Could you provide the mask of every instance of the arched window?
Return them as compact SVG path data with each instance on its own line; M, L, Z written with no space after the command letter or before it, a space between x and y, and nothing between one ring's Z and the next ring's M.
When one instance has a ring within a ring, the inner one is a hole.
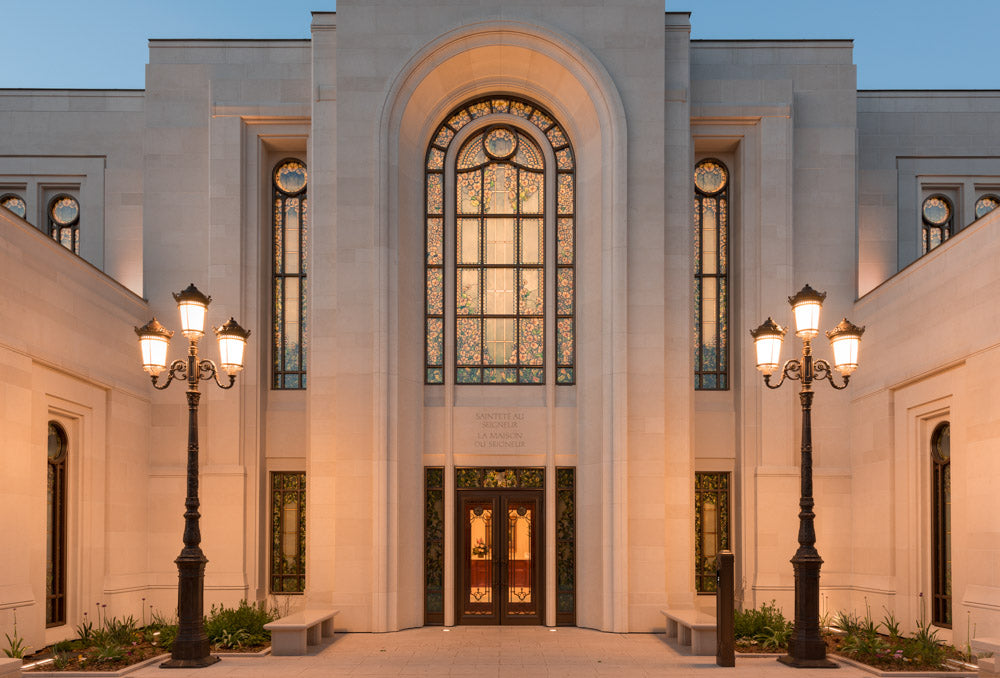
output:
M306 359L307 337L306 314L307 291L306 286L307 268L307 171L304 163L295 159L286 159L276 166L272 175L273 192L272 247L273 256L272 327L272 389L306 389Z
M67 512L66 466L68 446L66 433L58 423L50 421L48 425L47 503L46 626L51 627L66 624L66 554Z
M695 388L699 390L725 390L729 389L728 336L728 291L729 192L730 182L728 169L719 160L707 159L697 163L694 172L694 280Z
M975 204L975 218L978 219L993 211L995 209L1000 205L1000 197L994 195L988 194L980 196Z
M546 376L545 336L555 329L555 383L575 384L575 160L564 131L549 113L528 101L512 97L495 96L478 99L455 109L437 129L426 155L425 264L425 383L444 384L446 258L453 262L455 279L454 308L455 383L461 384L544 384ZM554 321L546 311L546 277L555 275ZM476 128L455 154L449 155L450 142L469 124ZM547 166L546 154L530 131L532 125L548 142L556 171ZM446 241L455 242L453 260L444 245ZM554 235L554 262L548 252ZM553 191L556 200L545 199Z
M7 194L0 197L0 206L15 214L23 219L26 218L26 204L23 198L15 194Z
M922 207L923 237L923 254L927 253L948 239L953 234L953 219L954 211L949 200L944 195L933 195L924 200Z
M951 628L952 624L951 579L951 528L950 437L950 424L944 421L935 428L931 438L932 484L932 623L939 626Z
M80 248L80 236L79 232L80 220L80 209L78 201L72 196L63 194L55 197L49 202L48 217L49 236L74 253L79 254Z

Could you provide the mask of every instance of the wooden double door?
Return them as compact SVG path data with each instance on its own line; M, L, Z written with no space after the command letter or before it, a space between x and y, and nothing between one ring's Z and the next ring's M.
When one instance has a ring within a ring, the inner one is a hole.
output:
M544 620L543 490L468 490L458 492L456 568L458 588L456 599L456 618L458 624L542 624Z

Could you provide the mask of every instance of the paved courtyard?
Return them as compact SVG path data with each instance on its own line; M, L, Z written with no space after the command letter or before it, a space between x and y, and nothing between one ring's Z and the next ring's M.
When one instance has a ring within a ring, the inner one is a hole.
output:
M161 678L237 676L257 676L269 678L339 676L453 676L515 678L612 676L623 678L651 676L722 676L740 678L783 675L792 678L820 675L833 678L827 670L794 670L778 663L774 658L737 658L735 668L716 668L713 657L694 657L661 634L615 634L575 628L513 627L428 627L383 634L360 633L338 634L334 639L312 649L305 657L224 657L222 661L206 669L165 672L154 665L130 675ZM848 666L836 671L836 678L852 678L870 675Z

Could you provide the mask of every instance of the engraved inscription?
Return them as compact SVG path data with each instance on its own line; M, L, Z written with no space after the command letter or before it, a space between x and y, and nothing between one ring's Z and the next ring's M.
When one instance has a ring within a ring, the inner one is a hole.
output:
M473 445L478 449L491 448L525 448L524 433L520 430L526 416L520 412L477 412L474 419L478 425L478 431Z
M489 452L519 454L544 452L546 437L546 412L541 408L456 408L454 432L455 450L459 452Z

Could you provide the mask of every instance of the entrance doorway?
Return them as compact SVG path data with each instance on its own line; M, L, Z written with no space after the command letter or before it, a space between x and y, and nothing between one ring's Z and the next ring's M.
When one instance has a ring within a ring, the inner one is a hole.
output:
M542 624L544 619L543 496L543 490L458 491L457 556L456 568L458 587L456 602L456 621L460 624Z

